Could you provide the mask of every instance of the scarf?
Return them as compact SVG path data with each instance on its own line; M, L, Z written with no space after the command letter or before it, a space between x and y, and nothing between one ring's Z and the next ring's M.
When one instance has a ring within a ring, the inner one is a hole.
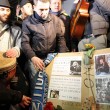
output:
M34 16L34 17L40 21L42 23L43 23L47 20L42 19L42 17L40 17L35 11Z
M48 93L48 77L45 71L45 69L42 71L35 71L37 72L36 75L35 75L33 80L35 80L34 83L35 81L34 88L32 95L32 104L30 108L30 110L44 110L44 106L46 105ZM57 54L58 53L50 53L52 54L48 54L46 59L44 61L45 67L51 63L51 62Z

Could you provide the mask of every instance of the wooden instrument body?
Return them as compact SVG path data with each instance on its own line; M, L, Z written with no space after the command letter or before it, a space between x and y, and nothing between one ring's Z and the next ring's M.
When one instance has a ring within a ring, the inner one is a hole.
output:
M76 9L71 21L70 32L72 38L75 37L73 38L81 39L82 36L84 32L85 26L86 23L89 16L88 10L89 8L89 3L84 0L80 1L79 1L76 7Z
M12 74L10 73L15 74L16 72L16 58L8 58L6 57L4 52L0 52L0 75L5 74L10 74L8 73Z

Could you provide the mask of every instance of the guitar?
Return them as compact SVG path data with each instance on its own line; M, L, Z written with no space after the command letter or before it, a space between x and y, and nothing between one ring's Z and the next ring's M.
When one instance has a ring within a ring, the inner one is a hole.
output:
M78 38L76 39L80 40L84 32L85 26L86 23L89 16L88 10L89 8L89 4L90 6L89 2L86 2L86 0L80 0L82 1L79 0L77 4L75 12L73 16L72 17L70 25L70 33L72 38Z

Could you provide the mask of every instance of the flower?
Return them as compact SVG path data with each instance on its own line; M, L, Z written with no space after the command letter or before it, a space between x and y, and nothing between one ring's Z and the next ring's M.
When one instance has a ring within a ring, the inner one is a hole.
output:
M87 49L91 49L96 47L92 44L85 44L85 48Z
M85 48L87 49L86 55L90 58L92 58L94 50L95 50L95 46L93 44L87 43L89 44L85 44Z
M44 110L54 110L54 107L52 102L47 102L45 108L44 106Z
M61 106L59 105L58 104L56 108L55 108L52 102L47 102L45 108L44 106L44 110L63 110Z

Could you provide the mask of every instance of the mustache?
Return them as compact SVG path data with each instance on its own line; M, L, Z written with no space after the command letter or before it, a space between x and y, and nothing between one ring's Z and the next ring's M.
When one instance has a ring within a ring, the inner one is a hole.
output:
M9 19L11 17L6 15L5 15L1 16L6 19Z

